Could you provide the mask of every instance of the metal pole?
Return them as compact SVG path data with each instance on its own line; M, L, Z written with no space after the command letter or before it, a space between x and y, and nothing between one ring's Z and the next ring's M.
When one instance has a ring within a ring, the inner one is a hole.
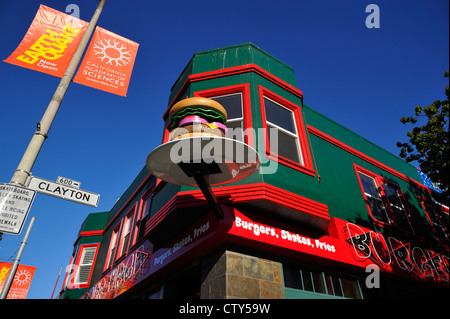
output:
M61 267L56 281L52 294L50 299L53 299L54 293L57 287L57 286L60 276L62 269L62 267Z
M48 136L48 132L75 72L90 38L96 25L106 0L100 0L96 10L88 26L86 31L81 40L52 98L41 120L38 124L35 132L10 182L12 184L16 184L24 186L29 176L42 146L45 140Z
M212 191L210 186L206 181L202 172L195 172L194 171L193 176L197 184L201 190L205 198L218 219L223 219L224 215L216 198L213 192Z
M26 244L33 225L35 220L35 217L33 216L30 221L30 223L28 227L24 237L21 243L21 245L11 268L4 286L0 296L0 299L6 299L7 296L14 278L24 249Z

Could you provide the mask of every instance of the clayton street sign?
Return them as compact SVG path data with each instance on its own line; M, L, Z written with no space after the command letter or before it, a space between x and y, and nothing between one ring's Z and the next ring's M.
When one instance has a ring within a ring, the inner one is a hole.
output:
M28 188L32 189L40 193L64 199L93 207L97 207L100 195L94 193L63 185L63 184L54 182L40 178L32 176L28 186Z

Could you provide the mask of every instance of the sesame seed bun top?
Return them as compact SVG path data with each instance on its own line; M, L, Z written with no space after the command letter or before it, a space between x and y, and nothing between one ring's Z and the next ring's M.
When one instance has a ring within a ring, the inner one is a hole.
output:
M174 105L172 107L169 113L169 121L177 113L187 107L193 108L197 108L214 110L223 114L227 119L227 113L225 109L221 104L214 100L208 98L200 97L191 97L193 98L188 98L181 100Z

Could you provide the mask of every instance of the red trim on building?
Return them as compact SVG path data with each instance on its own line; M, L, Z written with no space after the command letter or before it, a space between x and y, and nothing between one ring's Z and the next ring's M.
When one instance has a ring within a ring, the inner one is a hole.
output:
M69 289L88 288L92 275L93 270L96 260L100 243L96 243L94 244L84 244L80 245L75 263L72 265L75 267L75 271L70 275L70 279L68 284L67 287ZM87 283L82 284L78 284L74 282L78 274L79 270L80 261L83 254L84 248L94 247L96 248L95 253L90 270L89 277Z
M239 203L257 201L268 201L283 207L298 211L300 213L308 214L312 217L327 221L330 219L327 205L315 201L277 187L264 183L254 183L256 184L236 185L213 188L213 193L221 203ZM160 222L177 209L195 206L207 205L204 196L200 190L180 192L169 200L148 222L146 226L146 234L156 227Z
M293 86L270 73L257 65L252 63L250 64L222 69L218 70L210 71L194 74L189 75L188 77L181 87L179 91L169 105L163 116L164 119L166 119L169 111L172 106L178 99L180 94L185 91L188 85L194 82L232 75L245 73L250 72L254 72L259 75L279 86L291 93L303 99L303 92Z
M103 230L95 230L93 231L87 231L81 232L79 236L81 237L90 236L96 236L103 235Z
M312 162L311 155L303 119L301 114L301 110L299 106L289 101L274 93L259 85L259 95L262 125L265 132L264 137L264 143L267 157L280 163L305 173L312 176L315 176L315 171ZM297 163L281 156L270 150L269 135L267 124L264 102L264 97L270 98L293 112L297 131L299 146L300 147L303 164Z
M353 164L357 178L363 197L365 200L367 209L373 223L379 226L391 229L395 229L397 232L407 234L415 234L413 225L410 220L410 210L407 203L405 199L402 191L398 184L388 180L358 165ZM388 223L381 221L374 217L371 209L359 175L359 171L360 172L372 178L375 182L384 207L385 211L387 215ZM389 202L388 197L385 192L383 188L383 184L387 185L392 188L396 190L403 206L406 215L407 221L411 228L409 229L402 228L396 224L395 215L392 209L392 203Z
M75 241L74 246L75 246L77 242L82 238L80 237L97 236L102 236L104 231L105 230L96 230L92 231L88 231L80 232L76 240Z
M207 90L194 92L194 97L207 97L207 98L220 96L238 93L242 93L242 103L244 127L244 133L247 128L252 128L251 112L250 89L250 83L245 83L241 84ZM251 130L246 131L250 134L244 134L245 143L254 148L254 138Z
M118 253L119 242L122 228L123 220L121 220L114 228L112 234L109 244L106 258L103 271L104 272L112 268L119 258Z
M149 173L128 199L121 207L114 216L105 227L105 231L116 221L118 217L120 217L123 211L130 203L130 202L134 200L136 195L141 191L144 186L146 186L149 180L152 176L152 175L153 174Z
M391 174L408 182L414 184L424 190L431 192L426 186L410 178L405 175L374 159L353 148L338 140L311 126L307 125L308 132L309 132L326 141L362 159L367 162L380 168Z

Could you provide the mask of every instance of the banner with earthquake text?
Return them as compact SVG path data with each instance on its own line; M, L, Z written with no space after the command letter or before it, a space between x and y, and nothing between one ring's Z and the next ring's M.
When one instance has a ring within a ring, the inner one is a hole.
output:
M39 9L35 17L24 38L16 49L4 62L27 68L60 77L62 77L81 39L87 28L88 23L75 17L66 14L43 5L40 5Z
M102 28L97 26L86 53L73 81L78 83L122 96L126 96L139 44Z
M19 264L14 278L10 287L7 299L26 299L27 294L29 290L31 282L35 272L36 267L23 265ZM13 264L5 262L0 262L0 292L1 292L5 284Z

